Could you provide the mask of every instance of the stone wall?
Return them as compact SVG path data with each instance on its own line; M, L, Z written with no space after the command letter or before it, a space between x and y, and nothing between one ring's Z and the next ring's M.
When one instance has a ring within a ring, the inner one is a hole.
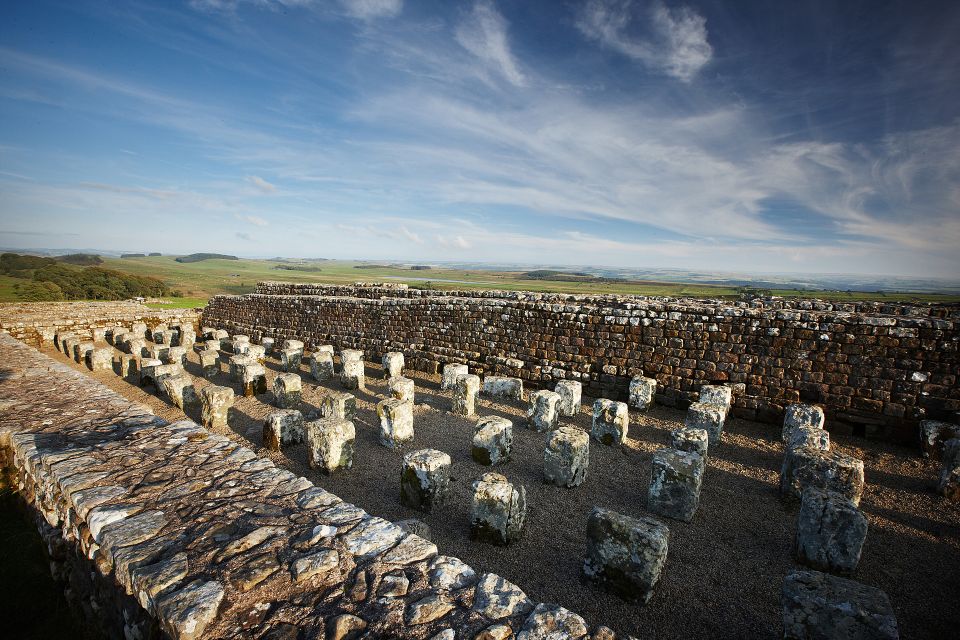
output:
M785 405L801 401L822 404L832 426L843 420L868 433L915 440L918 420L951 418L960 407L959 307L955 306L767 300L733 303L718 301L626 296L588 296L497 291L447 291L419 290L393 285L303 285L267 282L258 284L258 294L213 297L203 312L202 323L236 333L302 340L309 344L363 349L369 361L388 351L404 351L408 366L434 373L444 362L467 362L473 372L521 377L533 386L552 386L556 379L581 380L590 395L625 399L630 378L640 373L658 380L657 402L681 407L697 399L698 388L705 383L736 383L735 416L780 423Z
M132 322L143 321L151 327L164 322L195 322L199 315L196 309L151 309L142 304L129 301L106 301L102 302L46 302L24 303L0 303L0 331L5 331L17 339L37 347L52 339L58 329L69 329L86 332L94 328L111 327L122 325L129 326Z
M551 631L572 639L615 638L608 629L590 630L581 617L557 606L534 603L517 587L496 575L475 570L455 558L439 555L436 545L368 513L244 448L187 420L171 424L151 414L149 408L128 401L91 378L58 363L6 335L0 334L0 456L11 477L9 481L32 508L50 553L51 569L94 636L131 639L320 638L335 640L357 637L451 640L487 632L489 637L544 638Z

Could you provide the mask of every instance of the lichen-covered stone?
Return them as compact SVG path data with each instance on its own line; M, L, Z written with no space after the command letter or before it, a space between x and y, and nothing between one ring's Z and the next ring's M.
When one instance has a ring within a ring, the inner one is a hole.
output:
M607 399L597 399L594 404L591 431L591 436L597 441L606 445L620 445L626 442L629 424L628 404Z
M401 352L388 352L382 356L383 377L387 379L395 377L402 376L404 367L404 354Z
M107 347L95 348L87 352L85 358L87 368L93 371L108 371L112 370L114 349Z
M148 358L141 359L140 368L140 385L143 386L152 385L156 386L155 374L154 373L156 367L162 366L162 362L158 359Z
M86 360L86 354L95 348L95 344L91 341L83 341L74 345L73 353L75 362L79 364L84 364Z
M471 538L499 545L506 545L518 540L522 533L526 514L526 492L523 486L518 487L509 482L505 476L497 473L487 473L473 483L473 500L471 526Z
M384 446L394 449L400 448L406 443L412 441L414 437L413 416L413 402L405 402L392 398L377 403L377 412L380 422L379 440Z
M461 375L457 380L454 387L451 408L451 412L457 415L468 417L475 415L475 408L476 398L480 388L480 378L475 375Z
M473 437L471 453L473 459L481 465L496 465L509 461L512 447L513 436L511 420L498 416L487 416L478 421Z
M213 385L207 385L200 390L201 412L201 421L204 426L210 428L226 428L228 424L227 418L229 410L233 405L235 396L232 388Z
M149 347L149 353L151 358L158 359L164 362L168 362L168 353L171 347L168 345L160 343L156 343Z
M187 361L187 348L180 346L175 346L168 349L164 358L164 362L168 364L178 364L181 366L185 366Z
M310 466L329 474L339 469L348 469L352 467L356 433L354 423L348 420L333 418L325 418L306 423L306 439L310 454Z
M266 368L262 365L254 362L245 366L242 373L241 380L244 396L249 397L266 393L267 391Z
M715 404L724 407L724 414L728 413L731 406L733 397L732 388L726 385L705 385L701 387L699 394L699 402L706 404Z
M710 447L714 446L721 441L726 417L727 409L723 404L698 402L689 406L685 420L684 427L707 430Z
M520 378L501 376L485 376L483 380L483 393L488 396L498 398L520 401L523 397L523 384Z
M403 459L400 482L401 486L401 503L406 506L428 512L442 505L446 500L449 490L451 459L448 454L434 449L423 449L406 454Z
M350 390L365 389L365 366L363 360L359 359L351 359L342 362L340 381L342 387ZM356 350L347 350L347 352L352 352ZM357 350L356 353L362 353Z
M320 411L321 417L328 418L337 418L347 420L351 420L355 417L357 408L356 401L356 397L349 393L337 391L329 391L324 394L320 406Z
M441 385L441 390L450 390L454 389L460 376L467 375L469 374L468 366L465 364L455 364L448 364L443 367Z
M561 398L558 393L547 390L539 390L529 395L530 406L527 412L527 420L529 427L539 432L552 431L558 426L559 416L558 408Z
M942 458L942 465L938 485L938 492L950 501L960 501L960 439L955 438L945 442Z
M266 349L261 345L249 344L246 350L246 355L247 355L255 360L260 364L265 364Z
M299 351L302 356L305 346L304 342L299 340L293 339L285 339L282 344L282 350L288 350Z
M642 411L650 408L654 404L657 387L657 381L652 378L641 376L636 376L631 379L629 386L629 406Z
M270 450L278 451L285 446L299 443L304 441L305 425L302 413L294 409L282 409L270 413L264 423L262 437L263 445Z
M162 377L161 384L164 393L171 402L177 407L186 411L189 411L199 407L200 402L194 385L192 380L185 372L175 375Z
M809 640L813 639L834 640L859 639L868 640L899 640L899 635L895 614L887 596L883 591L849 579L832 576L821 572L804 570L791 572L784 581L781 594L784 636L785 640Z
M798 559L803 563L820 570L836 573L850 573L857 567L868 528L868 519L851 501L841 494L813 487L804 490L797 522L796 547Z
M692 519L699 505L699 499L704 467L704 458L697 453L666 448L655 451L652 461L647 508L652 512L671 518L688 522Z
M629 601L648 602L659 579L666 561L669 539L669 529L657 520L646 517L633 518L602 508L595 508L588 519L587 530L587 550L583 570L585 576L608 590Z
M787 444L793 431L800 429L809 429L822 430L825 422L825 416L822 408L815 405L797 403L788 405L785 410L782 432L782 441Z
M785 444L785 450L807 447L826 451L830 451L830 439L829 432L823 429L807 428L797 428L792 429Z
M332 379L334 375L334 365L333 354L327 351L316 351L311 356L310 363L311 375L315 381L321 382Z
M580 616L558 605L539 603L526 620L515 640L578 640L586 638L589 630L585 620ZM596 635L590 640L600 640Z
M137 373L137 368L139 359L131 354L121 353L116 356L117 368L117 372L120 377L126 378Z
M477 580L477 574L471 567L458 558L440 555L432 559L428 566L428 577L431 588L440 591L453 591L466 588L474 584Z
M206 349L199 353L199 363L203 373L203 377L209 379L214 377L220 373L219 352Z
M215 619L224 595L224 588L220 582L197 580L178 590L161 598L157 603L156 607L161 627L174 640L193 640L202 637L207 626Z
M577 428L569 426L561 426L549 434L544 452L544 478L546 482L563 487L573 487L581 485L586 477L589 465L589 434Z
M686 427L674 429L671 433L671 447L678 450L692 452L699 454L706 460L709 447L709 438L708 433L705 429Z
M277 407L285 409L293 409L299 407L302 399L302 381L299 375L295 373L283 373L276 376L273 383L274 402Z
M789 449L785 452L780 479L780 491L782 496L789 499L799 499L806 488L816 487L841 493L858 506L864 489L863 461L835 451L822 451L808 446L794 449Z
M960 437L960 425L940 421L930 420L925 420L920 422L920 438L921 452L924 458L931 458L935 460L941 460L943 455L944 446L947 441L951 439Z
M487 573L482 576L477 584L474 599L473 610L491 620L498 620L519 615L525 615L533 609L534 605L522 590L516 585L496 574Z
M265 355L273 355L275 350L275 346L276 342L274 338L270 337L262 337L260 343L264 350Z
M229 358L229 379L233 382L242 382L244 372L247 366L249 366L257 364L253 358L245 355L234 355Z
M294 348L286 348L280 351L280 359L281 367L284 372L292 373L299 372L303 355L303 350Z
M415 384L413 379L399 376L389 378L387 390L390 396L402 401L414 402L415 398Z
M582 383L572 380L562 380L557 382L555 388L555 392L559 394L561 399L558 408L560 415L567 417L571 417L576 416L579 412L581 407L582 391Z

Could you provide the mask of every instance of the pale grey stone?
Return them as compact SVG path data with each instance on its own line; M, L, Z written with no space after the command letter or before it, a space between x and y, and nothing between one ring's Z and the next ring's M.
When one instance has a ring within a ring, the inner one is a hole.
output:
M788 640L805 640L812 639L835 640L857 639L868 640L898 640L899 634L895 614L887 596L883 591L848 579L832 576L816 571L794 571L785 578L781 592L784 638Z
M360 390L365 389L365 366L363 360L347 360L342 363L340 381L343 388L351 390Z
M432 449L423 449L406 454L403 458L401 476L401 503L406 506L428 512L443 505L449 492L451 459L447 453Z
M714 446L721 441L726 417L727 409L723 404L698 402L689 406L685 420L685 427L697 429L707 430L710 447Z
M428 572L430 587L442 591L450 591L462 589L473 585L477 580L477 574L471 567L458 558L449 556L437 556L429 563Z
M233 355L228 359L229 367L229 377L232 382L242 382L243 373L247 367L258 363L252 358L245 355Z
M392 397L402 401L415 402L415 384L413 379L400 376L395 376L388 379L388 394Z
M281 373L274 378L273 386L274 400L276 406L283 409L294 409L300 406L302 398L302 381L299 375L295 373Z
M366 559L380 554L392 547L406 534L394 524L380 518L368 516L342 537L343 541L350 553L362 559Z
M563 487L573 487L581 485L586 477L589 465L589 434L577 428L568 426L562 426L549 434L544 453L544 478L548 483Z
M311 467L328 474L340 469L352 469L356 433L354 423L350 421L336 418L323 418L306 424L306 440L309 452L309 462Z
M383 355L382 359L383 377L386 379L402 376L405 363L403 352L389 352Z
M204 426L210 428L226 428L228 424L228 416L229 410L233 405L235 397L232 388L213 385L207 385L200 390L201 413L201 421Z
M485 376L483 380L483 394L492 397L519 401L523 399L523 384L521 378L501 376Z
M529 395L530 404L527 414L528 426L539 432L551 431L557 428L559 419L559 405L561 398L558 393L547 390L539 390Z
M646 517L633 518L603 508L595 508L588 519L587 532L587 550L583 570L586 577L625 599L642 603L648 602L661 575L667 557L669 538L669 529L657 520Z
M936 460L942 459L945 442L951 439L960 437L960 425L940 421L930 420L925 420L920 422L920 433L921 451L924 458L932 458Z
M513 439L512 422L505 418L498 416L487 416L479 420L476 427L472 443L471 456L478 463L484 465L495 465L503 463L510 459Z
M864 466L861 460L833 451L823 451L809 447L786 450L780 476L780 491L782 496L789 499L799 499L806 487L817 487L841 493L858 506L864 489Z
M785 449L793 449L807 447L818 449L822 451L830 451L830 441L829 432L823 429L807 428L796 428L791 431L785 445Z
M496 473L487 473L473 483L473 494L471 528L471 535L473 539L489 542L498 545L507 545L519 539L523 531L526 514L526 492L524 486L515 486L503 475Z
M407 533L415 535L426 540L432 540L432 530L430 526L422 520L411 518L396 521L395 524Z
M655 451L652 461L647 508L654 513L675 519L690 522L699 505L700 492L704 468L704 458L698 453L666 448Z
M112 371L114 350L108 347L101 347L92 349L86 353L85 362L88 369L92 371Z
M197 395L192 379L186 373L182 373L177 375L166 376L161 379L161 386L165 395L177 407L186 411L192 410L200 406L200 401Z
M322 548L295 559L291 564L291 572L294 582L301 582L319 575L327 575L334 571L339 571L340 558L338 552L334 549Z
M708 451L709 439L708 433L705 429L685 427L676 429L671 432L671 447L675 449L697 453L706 459Z
M798 558L803 563L823 571L850 573L857 567L868 528L868 519L851 501L841 494L813 487L804 490L797 523L796 544Z
M540 603L528 617L516 638L518 640L577 640L586 638L589 631L586 621L580 616L558 605Z
M281 367L284 372L293 373L299 372L301 365L303 354L302 348L298 349L292 348L286 348L280 351L280 357Z
M174 640L192 640L202 637L207 626L215 619L224 594L224 588L220 582L197 580L159 600L156 606L161 628Z
M591 431L591 435L594 440L606 445L620 445L626 442L629 424L628 404L607 399L597 399L594 404Z
M559 405L558 410L562 416L571 417L576 416L579 412L581 407L582 389L582 385L580 382L571 380L562 380L557 382L555 388L555 392L559 394L561 399Z
M724 407L724 414L728 413L732 403L732 387L725 385L705 385L701 387L699 394L699 402L705 404L715 404Z
M460 376L467 375L469 374L468 366L465 364L448 364L443 367L441 386L441 390L453 390Z
M472 417L475 413L475 405L476 399L480 386L480 378L475 375L461 375L456 381L453 390L453 395L451 408L451 412L457 415L467 417Z
M140 363L140 385L143 386L152 385L156 386L156 382L154 372L156 368L162 365L162 360L151 358L143 358Z
M414 436L413 417L413 402L405 402L392 398L377 403L377 412L380 422L379 440L384 446L394 449L400 448L405 444L413 440Z
M299 443L304 441L305 428L303 415L300 411L293 409L284 409L270 412L265 421L262 435L263 445L270 450L279 451L285 446Z
M321 382L332 379L334 375L334 363L332 353L325 351L317 351L312 354L310 362L311 371L311 375L315 381Z
M251 357L252 364L245 365L241 377L241 383L245 397L249 397L266 393L267 387L266 371L265 366L255 362Z
M219 352L206 349L199 353L199 363L203 373L203 377L209 379L214 377L220 373Z
M321 417L328 418L337 418L347 420L353 420L356 414L356 400L355 396L347 392L335 391L329 391L324 394L321 402L320 409Z
M519 587L496 574L486 573L480 579L476 587L473 609L490 620L498 620L518 615L524 615L531 611L534 607L533 603Z
M791 434L798 429L806 429L823 430L825 419L823 409L817 405L802 404L798 403L788 405L785 410L782 433L782 440L785 444L790 440Z
M657 381L653 378L646 377L639 375L632 378L629 385L629 406L642 411L648 409L654 404L657 387Z

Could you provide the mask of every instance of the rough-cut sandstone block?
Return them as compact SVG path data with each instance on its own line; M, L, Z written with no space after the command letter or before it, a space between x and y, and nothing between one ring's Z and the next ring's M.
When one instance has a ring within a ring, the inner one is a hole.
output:
M363 360L354 359L343 361L340 378L341 386L346 389L353 390L365 388L365 368Z
M581 407L582 391L582 385L580 382L571 380L562 380L557 382L555 388L555 392L559 394L561 399L558 408L559 413L563 416L568 417L576 416L579 412Z
M139 338L146 338L147 334L147 325L143 322L133 322L130 331Z
M302 349L291 349L283 349L280 353L280 361L282 370L289 373L296 372L300 370L303 352Z
M589 465L589 436L586 432L574 427L566 426L561 426L549 434L544 453L544 478L548 483L563 487L572 487L579 486L585 480Z
M401 352L388 352L382 356L383 376L386 379L403 375L404 363L404 354Z
M607 399L597 399L593 406L593 413L591 435L596 441L608 445L620 445L626 442L629 426L628 404Z
M264 423L262 435L264 447L274 451L280 451L283 446L303 442L305 429L303 416L300 411L293 409L283 409L269 413Z
M339 469L348 469L352 467L356 432L353 421L332 418L326 418L306 423L306 439L310 454L310 464L312 468L319 469L328 475Z
M429 512L445 503L449 490L451 459L448 454L434 449L423 449L406 454L403 459L401 475L401 503L406 506Z
M382 445L394 449L400 448L406 443L412 441L414 437L413 418L413 402L405 402L392 398L377 403L377 413L380 420L380 431L379 438Z
M243 373L247 366L257 364L253 358L245 355L234 355L229 358L229 379L234 382L242 382Z
M282 350L294 350L299 351L302 355L305 347L304 342L298 340L292 339L285 339L282 344Z
M461 375L456 382L452 399L451 412L459 416L469 417L475 415L475 406L476 398L480 388L480 378L475 375Z
M940 421L928 420L920 422L920 431L921 451L924 458L932 458L936 460L942 459L945 444L948 440L960 437L960 425Z
M140 361L140 385L143 386L152 385L156 386L156 382L154 372L156 368L162 365L162 363L159 359L145 358Z
M364 351L356 349L341 349L340 356L341 364L348 362L358 362L363 360Z
M415 398L415 383L412 379L400 376L388 378L388 394L392 397L403 401L414 402Z
M788 405L785 410L785 413L782 432L782 442L787 443L793 431L800 429L812 429L819 430L823 429L825 420L823 409L818 406L800 403Z
M138 358L131 354L123 353L117 356L116 358L118 365L117 371L120 377L125 378L136 373L137 371Z
M171 346L160 343L156 343L149 347L149 353L151 358L160 360L167 363L167 356Z
M678 450L696 453L700 455L706 460L709 446L709 441L708 432L704 429L684 427L671 431L671 447Z
M235 336L231 346L231 352L236 355L248 355L251 345L248 341L238 341Z
M704 468L704 458L698 453L665 448L655 452L652 460L651 477L648 492L648 510L667 517L688 522L692 519L699 505L700 492Z
M520 378L501 376L485 376L483 380L483 393L488 396L498 398L509 399L519 401L523 399L523 384Z
M125 343L127 352L137 357L149 357L149 349L146 340L142 338L137 338L129 340Z
M813 487L804 490L797 523L796 546L798 559L803 563L823 571L849 573L857 567L868 528L867 518L851 501L841 494Z
M201 423L208 428L226 428L228 424L227 419L229 410L234 404L234 392L232 388L213 385L207 385L200 390L201 409Z
M166 364L178 364L181 366L185 366L187 361L187 351L186 347L180 346L175 346L168 349L164 359L162 358Z
M883 591L849 579L837 577L816 571L794 571L784 579L781 595L784 635L785 640L803 640L822 639L898 640L899 636L895 614L887 596Z
M465 364L458 364L448 364L444 366L442 375L441 390L450 390L454 389L460 376L467 375L469 374L468 366Z
M161 364L153 368L153 376L157 389L163 391L163 386L162 385L164 378L171 376L183 375L185 373L179 364Z
M708 434L710 447L721 442L726 416L726 408L721 404L698 402L690 405L685 420L685 427L706 430Z
M85 363L87 353L95 348L95 344L91 341L84 341L74 345L74 359L76 363L81 364Z
M705 385L701 387L699 394L699 402L707 404L715 404L723 406L725 414L728 412L732 404L732 387L725 385Z
M266 359L265 354L265 349L261 345L249 344L246 350L246 355L253 358L260 364L264 364Z
M796 428L791 430L785 445L786 450L807 447L818 449L822 451L830 451L830 441L829 432L823 429L807 428Z
M276 376L273 383L274 402L277 407L284 409L294 409L300 406L302 396L302 382L300 376L295 373L283 373Z
M826 451L808 447L786 450L780 476L780 491L782 496L789 499L799 499L806 488L816 487L841 493L858 506L864 487L863 461L835 451Z
M557 428L559 417L558 409L561 397L558 393L547 390L539 390L529 395L530 406L527 412L527 420L529 427L539 432L551 431Z
M217 351L205 350L200 352L199 356L200 364L203 373L203 377L208 379L212 378L220 373L219 353Z
M478 421L473 439L471 454L473 459L481 465L496 465L509 460L512 447L512 421L499 416L487 416Z
M352 420L356 414L356 397L346 392L335 391L331 391L324 394L319 408L321 417L328 418L337 418L345 420Z
M657 520L647 517L633 518L603 508L595 508L588 519L587 532L587 550L583 570L586 577L627 600L645 603L652 597L653 589L660 577L667 557L669 538L669 529Z
M196 342L197 338L196 333L191 330L182 330L177 340L179 346L185 347L187 349L191 348Z
M186 411L199 406L199 402L192 379L184 373L163 377L161 383L163 391L169 400L177 407Z
M107 347L102 347L93 349L87 352L85 359L87 368L93 371L105 371L112 370L114 349Z
M207 626L215 620L219 607L224 595L224 588L220 582L197 580L160 598L155 605L162 628L172 638L179 640L193 640L202 638Z
M944 446L941 471L938 483L938 491L946 498L953 501L960 501L960 439L955 438L948 440Z
M334 363L332 354L326 351L316 351L311 356L310 361L311 375L315 381L321 382L332 379L334 375Z
M490 620L500 620L511 616L524 615L533 609L534 605L520 588L498 575L487 573L482 576L476 586L473 610Z
M241 376L241 383L243 390L244 396L249 397L266 393L267 389L266 370L264 365L254 362L245 366Z
M273 355L275 348L275 339L271 337L263 337L260 342L261 346L265 349L264 350L265 355Z
M507 545L519 539L523 530L526 513L526 492L523 486L516 487L503 475L493 472L484 474L478 481L473 482L473 498L471 528L471 538L499 545Z
M631 379L629 386L629 406L641 410L648 410L654 403L657 387L657 383L655 379L642 376L637 376Z

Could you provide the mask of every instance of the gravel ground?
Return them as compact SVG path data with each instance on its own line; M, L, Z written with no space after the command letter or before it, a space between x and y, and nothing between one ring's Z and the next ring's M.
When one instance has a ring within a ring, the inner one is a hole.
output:
M495 572L520 585L533 600L558 603L585 616L592 624L607 624L618 632L657 638L782 638L779 597L782 579L795 565L791 551L797 508L778 499L777 483L783 453L778 427L730 418L723 443L711 449L698 512L690 524L663 519L671 531L668 561L652 600L645 606L629 604L580 581L587 515L597 505L630 515L644 515L652 452L668 443L669 432L683 422L684 412L659 406L644 414L632 414L628 445L615 449L591 441L590 467L586 483L572 490L545 485L541 480L544 436L524 427L526 404L478 399L478 415L498 414L514 421L513 460L494 469L527 488L528 511L525 538L506 549L469 540L471 483L489 469L471 460L470 447L475 421L449 414L450 394L439 390L439 377L409 371L417 386L414 448L436 448L452 456L452 497L441 511L424 515L399 504L399 476L402 454L379 445L375 403L387 395L380 367L367 363L367 390L358 393L357 444L353 469L326 477L308 468L306 446L297 444L277 454L262 448L261 427L271 410L272 393L252 398L239 397L231 412L228 436L375 515L391 519L418 518L428 523L441 553L458 556L478 570ZM867 483L861 506L871 524L855 579L885 590L895 607L902 638L950 638L960 626L960 608L952 606L960 589L960 506L943 501L934 491L937 464L922 459L914 449L832 433L834 449L864 459ZM183 419L183 413L153 393L108 372L93 373L73 364L127 397L146 404L167 420ZM303 413L315 411L325 389L340 389L337 382L315 384L303 366ZM580 415L561 421L589 431L591 398L585 398ZM191 351L187 371L203 386L196 354ZM280 367L275 359L267 359L269 389ZM230 383L225 370L211 382L241 391L238 384ZM45 352L62 362L67 359L51 347Z

